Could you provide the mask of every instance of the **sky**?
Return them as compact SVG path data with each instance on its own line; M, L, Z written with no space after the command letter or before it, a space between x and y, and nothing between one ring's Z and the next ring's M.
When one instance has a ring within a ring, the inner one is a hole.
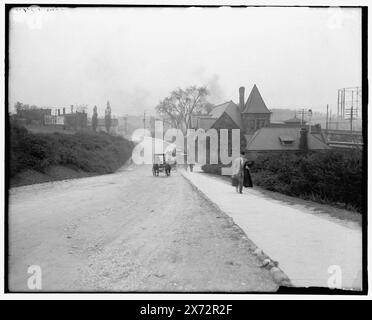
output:
M9 60L9 102L12 107L16 101L42 107L53 106L68 106L72 104L88 104L88 113L97 104L99 114L103 114L108 100L115 115L154 113L155 106L174 89L195 85L206 85L210 92L209 101L216 104L231 100L238 102L238 88L243 85L246 89L246 98L255 83L258 87L268 108L310 108L317 111L325 110L327 103L333 111L337 110L337 89L345 87L361 86L361 13L359 9L349 8L274 8L266 7L232 8L228 7L216 8L44 8L32 7L27 9L17 8L10 11Z

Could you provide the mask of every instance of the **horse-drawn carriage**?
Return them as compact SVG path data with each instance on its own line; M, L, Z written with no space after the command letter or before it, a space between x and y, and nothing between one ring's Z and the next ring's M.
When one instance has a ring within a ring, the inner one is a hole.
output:
M166 155L165 153L161 153L159 154L154 154L153 159L153 164L152 171L154 176L159 176L159 172L165 172L163 173L167 176L170 176L171 170L171 166L166 159Z

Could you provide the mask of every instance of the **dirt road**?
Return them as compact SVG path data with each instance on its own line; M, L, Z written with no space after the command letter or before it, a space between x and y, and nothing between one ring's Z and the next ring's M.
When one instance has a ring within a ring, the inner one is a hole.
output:
M93 291L156 292L263 291L275 291L277 287L270 274L249 251L252 244L237 226L223 213L219 211L208 202L178 173L172 173L171 177L153 177L149 167L143 166L108 175L33 185L11 189L9 197L9 290L28 291L27 280L30 276L27 272L29 266L36 265L42 268L42 291Z

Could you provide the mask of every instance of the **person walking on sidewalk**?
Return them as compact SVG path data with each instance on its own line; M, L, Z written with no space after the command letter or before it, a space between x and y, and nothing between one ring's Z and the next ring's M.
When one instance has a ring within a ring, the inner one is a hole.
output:
M236 187L236 191L240 193L242 193L244 178L244 170L243 170L245 162L246 162L244 156L245 155L244 151L242 151L239 157L234 160L232 164L232 185Z
M253 187L253 183L252 178L250 172L249 165L249 161L245 161L243 168L243 177L244 175L243 182L243 186L247 188L248 187L252 188Z
M245 158L245 154L243 150L240 156L233 161L232 168L232 185L236 187L236 191L240 193L242 193L243 187L253 187L252 179L250 173L248 162Z

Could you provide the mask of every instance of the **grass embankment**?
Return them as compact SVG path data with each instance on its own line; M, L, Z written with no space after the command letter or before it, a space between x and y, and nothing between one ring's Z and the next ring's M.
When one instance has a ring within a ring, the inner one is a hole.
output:
M322 203L334 205L350 210L362 212L363 202L363 192L362 187L363 183L362 154L361 150L347 151L349 152L332 150L325 153L310 153L306 154L284 153L279 153L263 154L258 157L251 168L253 183L265 189L276 192ZM220 174L220 165L207 165L202 167L205 172L216 174Z
M10 137L10 170L11 186L22 185L48 181L110 173L114 172L119 168L130 158L133 146L133 143L121 137L117 137L102 133L96 133L80 132L73 134L50 133L46 134L38 133L31 133L22 127L12 126Z

